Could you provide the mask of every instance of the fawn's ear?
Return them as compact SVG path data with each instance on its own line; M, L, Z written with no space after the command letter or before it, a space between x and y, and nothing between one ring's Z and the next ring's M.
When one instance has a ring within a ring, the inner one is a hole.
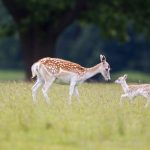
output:
M100 61L102 62L106 61L106 57L104 55L100 55Z
M126 73L124 76L124 79L127 79L128 75Z

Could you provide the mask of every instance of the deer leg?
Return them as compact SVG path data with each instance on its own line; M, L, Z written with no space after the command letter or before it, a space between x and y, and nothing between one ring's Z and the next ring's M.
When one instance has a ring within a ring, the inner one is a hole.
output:
M123 99L128 97L128 95L126 94L122 94L124 95L121 95L120 99L120 103L118 104L122 105L122 101Z
M49 104L49 98L47 93L50 86L51 86L55 79L55 77L52 77L50 80L46 81L45 82L45 83L42 89L43 94L45 98L46 103Z
M36 100L36 94L38 89L42 84L42 80L37 79L37 80L33 87L32 88L32 93L33 101L35 104Z
M71 104L71 101L74 90L75 86L75 82L71 82L70 84L69 91L69 97L68 104Z
M78 102L80 102L79 94L77 86L76 85L74 90L75 94L76 98L77 97Z

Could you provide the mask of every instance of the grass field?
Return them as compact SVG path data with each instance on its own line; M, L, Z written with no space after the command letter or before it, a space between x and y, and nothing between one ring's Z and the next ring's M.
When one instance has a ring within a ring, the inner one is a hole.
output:
M0 83L0 150L66 150L137 150L149 150L150 146L150 107L146 109L144 108L145 100L140 97L136 99L135 104L129 104L126 100L122 108L118 105L121 92L121 88L119 85L111 84L94 84L86 83L80 86L79 89L81 101L79 105L75 97L73 97L71 106L67 105L68 86L58 85L53 86L49 94L51 98L51 105L47 106L41 93L38 94L38 102L34 106L32 102L31 91L32 83L25 83L7 82L5 83Z

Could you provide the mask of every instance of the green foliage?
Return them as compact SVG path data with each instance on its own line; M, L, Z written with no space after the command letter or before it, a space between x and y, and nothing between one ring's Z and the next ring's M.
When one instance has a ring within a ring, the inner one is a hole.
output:
M129 40L127 30L127 26L130 24L132 24L135 29L136 32L143 32L148 35L149 35L149 30L147 25L150 25L150 20L149 16L150 16L149 8L150 4L149 0L144 1L140 0L136 1L138 0L129 1L131 0L122 0L102 1L98 1L94 0L96 1L91 1L92 5L94 9L89 10L91 11L85 12L83 13L82 20L85 20L89 22L94 22L94 23L99 25L102 29L103 35L107 37L114 38L119 38L120 40L127 41Z
M150 10L149 12L150 0L87 0L83 1L79 0L16 0L0 0L0 6L2 14L0 17L2 20L0 23L0 36L9 36L16 32L16 29L21 37L20 41L24 44L22 50L24 50L26 55L24 58L28 58L29 62L25 62L26 69L29 73L30 69L28 68L32 65L33 61L45 56L49 56L54 57L55 51L56 41L60 35L67 27L75 22L80 22L83 26L83 32L85 28L89 28L84 26L86 24L95 24L101 29L100 31L105 37L109 38L120 39L120 40L130 42L129 28L136 31L142 33L142 38L145 36L149 37L150 33ZM115 52L109 51L104 53L108 56L113 56L112 61L113 65L124 63L122 66L126 67L125 70L130 65L130 69L135 68L137 69L142 68L142 71L149 71L149 56L148 51L150 49L141 47L140 52L136 53L129 61L122 61L122 57L120 57L120 52L124 56L124 60L129 54L129 50L132 54L134 48L130 47L131 48L124 48L122 51L121 46L116 50L112 48ZM86 56L92 56L92 60L88 57L86 61L92 64L95 56L97 58L99 51L99 47L105 48L104 44L98 43L99 38L96 34L96 37L91 40L96 40L94 47L90 42L85 46L87 51ZM89 33L82 34L82 38L79 38L79 40L72 42L72 44L79 44L71 47L74 50L70 52L72 57L79 52L86 43L90 40L90 32L88 30L84 31ZM140 58L139 64L133 59L137 59ZM85 51L82 51L82 56L78 56L82 59ZM97 51L92 52L92 48ZM120 59L116 64L116 60ZM91 36L94 37L94 32ZM4 5L6 9L4 9L3 5ZM10 15L7 15L9 11ZM59 54L61 50L61 46L59 52ZM68 47L70 48L71 43ZM116 70L121 68L118 67ZM4 3L2 5L1 1ZM144 55L144 50L146 52ZM13 17L14 23L12 20ZM136 43L138 46L141 46ZM12 17L11 19L10 14Z
M39 0L21 0L23 1L18 0L17 4L18 4L21 9L23 7L27 12L27 17L25 17L22 21L22 25L25 26L29 26L31 24L36 24L34 23L43 24L49 22L52 24L55 24L57 21L62 15L62 13L68 9L70 9L70 5L71 6L73 1L71 0L64 0L66 1L58 0Z
M0 38L8 36L11 36L15 34L16 32L16 26L15 26L13 21L11 15L9 15L8 11L6 9L2 4L1 0L0 1Z
M11 69L9 68L17 69L21 69L23 67L22 54L20 48L20 42L19 44L18 36L12 36L14 37L5 38L1 39L0 42L0 66L1 70L2 68L5 69L3 68Z
M127 41L128 39L127 31L127 27L130 23L134 26L135 30L140 32L144 32L144 34L149 35L150 17L149 19L150 15L149 8L150 4L149 0L144 0L146 1L140 0L115 0L111 1L101 0L95 0L89 1L91 0L87 0L84 2L84 6L81 11L77 9L78 15L74 15L77 16L72 20L79 20L82 22L91 22L99 25L102 29L103 35L107 36L105 37L118 38ZM78 0L25 0L19 1L21 0L13 0L15 4L16 10L19 9L18 10L22 11L23 16L22 17L22 27L27 29L29 25L42 25L47 24L52 27L52 26L56 27L58 25L58 21L62 17L64 17L67 13L68 12L72 13L75 8L83 4L82 3L78 3ZM7 0L3 0L4 4Z
M50 92L51 100L51 105L47 106L45 103L42 95L38 92L38 103L34 106L32 102L31 91L32 85L27 83L17 83L1 83L0 98L0 140L0 149L11 150L12 148L16 150L24 150L28 149L33 150L45 150L49 149L58 150L92 150L100 149L105 150L118 150L122 149L127 150L136 150L138 149L149 150L150 145L149 141L150 131L149 133L150 115L149 117L150 108L144 109L145 100L142 98L136 98L135 104L129 104L126 100L121 108L119 105L119 100L121 92L121 87L113 84L85 84L78 88L81 94L81 102L79 105L74 97L71 106L68 106L67 102L68 90L68 86L64 86L54 85Z

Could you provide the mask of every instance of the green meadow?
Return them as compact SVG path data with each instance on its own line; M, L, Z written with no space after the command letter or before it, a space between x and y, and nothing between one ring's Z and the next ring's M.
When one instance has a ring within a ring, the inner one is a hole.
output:
M66 150L139 150L150 150L150 106L145 109L144 106L146 100L141 97L135 99L135 103L131 105L128 101L124 101L124 106L119 106L119 101L122 90L120 86L112 83L96 83L98 84L86 83L82 84L79 88L81 103L78 103L74 96L72 100L72 105L67 105L68 91L68 86L54 84L50 90L49 95L51 99L51 105L46 104L40 90L38 93L38 100L36 104L32 104L31 88L34 83L14 82L10 82L6 82L0 83L0 150Z

